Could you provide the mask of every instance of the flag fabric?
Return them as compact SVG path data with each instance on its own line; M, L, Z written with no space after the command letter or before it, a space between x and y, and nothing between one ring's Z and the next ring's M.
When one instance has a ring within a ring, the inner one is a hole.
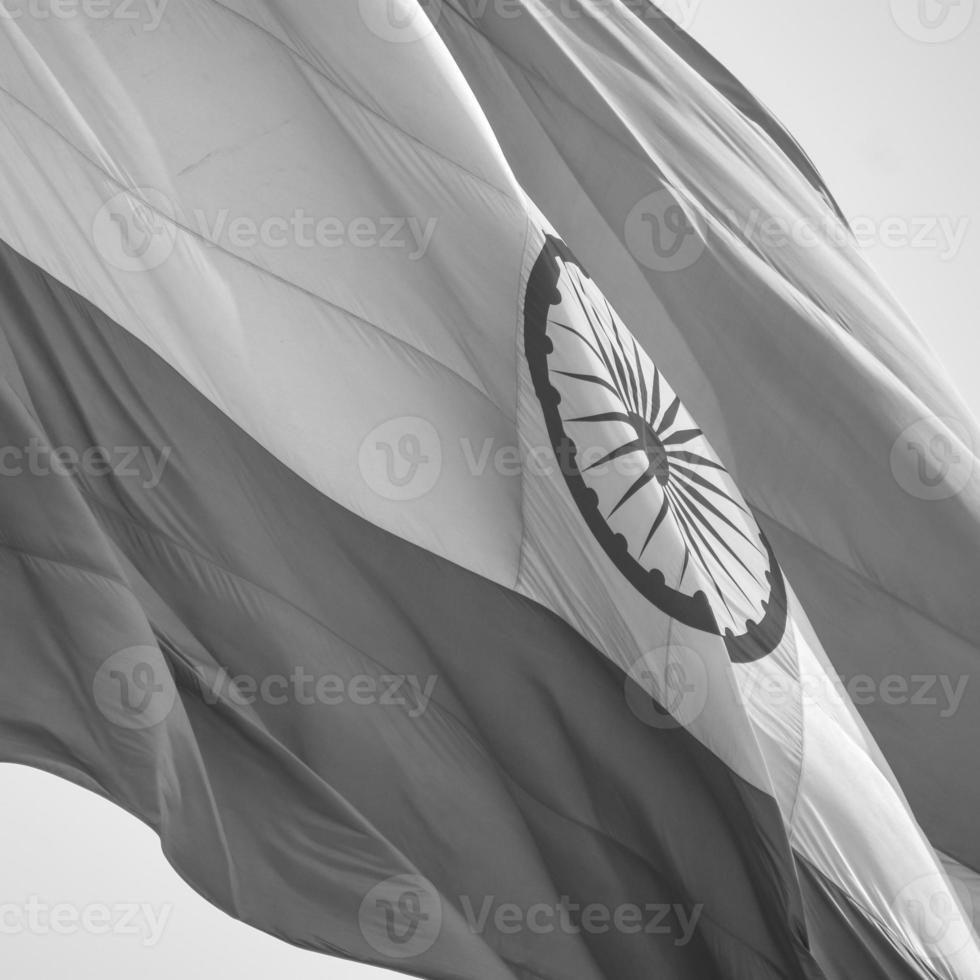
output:
M8 1L0 26L0 259L4 441L0 472L5 682L0 697L0 755L57 773L118 803L157 829L172 865L210 900L245 921L298 945L431 978L966 978L980 976L980 952L970 918L975 857L963 763L977 717L966 694L952 722L873 707L866 728L835 673L968 673L975 634L962 569L977 531L974 485L914 497L889 451L917 416L936 419L905 439L942 438L966 458L970 435L941 421L964 414L922 343L846 242L777 248L745 230L752 213L845 228L811 164L762 108L682 34L641 3L351 1L322 7L294 0L172 0L133 16L65 16L60 5Z
M518 179L570 242L640 340L651 348L713 440L798 590L838 673L878 690L892 678L906 679L910 697L874 698L863 713L935 846L971 868L980 867L980 846L970 816L980 804L977 785L962 778L980 733L980 691L970 684L980 632L977 606L962 584L980 555L980 498L974 462L980 435L973 418L912 324L866 266L829 192L797 146L737 82L645 0L603 5L594 16L549 17L547 4L531 4L520 22L474 0L441 5L437 25L489 117Z

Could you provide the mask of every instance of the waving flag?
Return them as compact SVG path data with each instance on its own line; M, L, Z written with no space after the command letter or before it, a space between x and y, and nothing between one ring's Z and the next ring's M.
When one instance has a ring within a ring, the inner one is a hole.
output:
M105 795L157 828L172 864L210 900L242 919L295 944L432 978L964 978L980 976L980 952L971 922L971 793L958 774L979 716L964 698L954 725L875 708L868 717L901 777L896 780L834 672L969 671L975 613L949 556L976 554L976 483L911 495L895 440L944 439L965 459L971 436L941 421L963 414L915 335L845 241L781 248L752 236L752 211L846 233L841 217L806 157L734 80L644 3L350 1L321 7L296 0L177 0L96 19L9 0L0 27L0 254L4 440L0 489L5 659L0 728L2 758L45 768Z

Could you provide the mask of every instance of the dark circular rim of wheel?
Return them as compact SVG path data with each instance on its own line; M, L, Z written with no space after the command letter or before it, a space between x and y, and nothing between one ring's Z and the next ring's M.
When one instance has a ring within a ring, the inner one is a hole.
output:
M562 397L551 381L547 357L554 352L554 345L548 334L549 312L563 301L559 285L562 264L575 266L583 278L591 279L565 243L552 236L546 236L545 244L532 269L527 284L524 313L525 355L534 389L542 409L552 447L569 490L589 529L612 562L637 591L668 616L688 626L719 636L722 632L706 594L700 590L691 594L672 588L659 568L648 569L629 553L628 543L623 534L613 530L600 510L598 494L586 482L577 464L578 447L565 428L559 409ZM730 659L737 663L751 662L768 655L776 648L785 633L788 615L785 582L772 548L762 530L755 525L768 558L767 580L770 595L760 604L765 611L759 622L748 621L742 634L726 629L723 636Z

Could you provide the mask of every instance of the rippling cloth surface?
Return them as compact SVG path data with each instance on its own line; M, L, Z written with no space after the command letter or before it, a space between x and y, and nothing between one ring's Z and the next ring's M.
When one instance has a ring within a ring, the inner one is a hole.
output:
M972 677L980 628L972 587L980 554L980 492L972 463L977 431L922 339L858 256L839 211L806 155L734 78L647 3L302 1L172 0L99 18L54 16L45 3L8 0L0 26L0 329L2 660L0 758L47 769L109 798L155 827L176 870L223 910L294 944L431 978L976 978L980 961L971 919L978 850L976 781L969 778L980 718ZM945 678L956 709L945 714L879 698L859 717L837 676ZM756 237L757 215L818 230L807 244Z

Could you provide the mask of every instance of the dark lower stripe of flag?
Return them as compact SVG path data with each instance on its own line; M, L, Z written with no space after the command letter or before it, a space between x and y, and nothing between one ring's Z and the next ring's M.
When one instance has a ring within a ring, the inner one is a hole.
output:
M108 796L158 829L173 865L205 896L236 916L292 943L428 977L588 980L817 978L822 975L807 951L797 870L775 802L737 777L683 730L645 723L627 707L624 675L549 610L393 536L333 503L268 454L150 350L94 307L5 246L0 246L0 351L3 365L0 512L3 678L0 688L0 757L52 770ZM178 687L167 709L165 683L129 650L159 649ZM327 697L306 686L306 701L288 679L297 671L330 683ZM161 693L165 712L141 726L137 700ZM69 476L42 470L53 448L76 460ZM104 700L115 683L128 711L122 722ZM247 692L274 677L261 697Z
M925 964L911 965L908 959L885 939L880 924L871 921L866 914L855 905L846 894L803 858L797 856L809 930L815 955L828 976L838 980L857 978L864 980L915 980L919 978L937 978L936 974Z

